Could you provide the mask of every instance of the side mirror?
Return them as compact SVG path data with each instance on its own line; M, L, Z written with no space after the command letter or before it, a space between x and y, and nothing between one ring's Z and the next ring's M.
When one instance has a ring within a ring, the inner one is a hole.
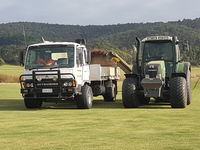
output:
M141 43L141 41L137 36L136 39L136 48L140 49L139 48Z
M137 52L137 48L134 44L133 46L133 52L136 53Z
M188 42L187 40L184 44L183 42L183 50L185 51L189 51L190 49L190 47Z
M88 65L89 64L91 63L91 51L89 49L87 52L87 61L86 59Z
M24 66L24 51L20 51L19 56L19 60L20 66Z

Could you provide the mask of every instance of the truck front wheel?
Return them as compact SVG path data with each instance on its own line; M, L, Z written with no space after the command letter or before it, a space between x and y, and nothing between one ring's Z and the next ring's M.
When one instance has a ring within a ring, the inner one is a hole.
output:
M32 98L28 97L25 96L24 99L24 103L26 107L27 108L31 109L36 108L40 108L42 105L42 100Z
M91 87L86 84L86 85L83 86L81 90L82 94L77 96L77 107L81 109L90 109L92 106L93 95Z

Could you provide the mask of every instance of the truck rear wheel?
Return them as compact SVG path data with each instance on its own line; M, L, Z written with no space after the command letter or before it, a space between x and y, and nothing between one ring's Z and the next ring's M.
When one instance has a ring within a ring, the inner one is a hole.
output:
M112 84L112 87L108 87L106 90L107 92L103 95L104 99L104 101L109 102L115 101L116 99L116 93L117 95L116 86L115 84Z
M92 106L93 95L91 87L87 85L84 85L81 90L82 94L77 97L77 107L81 109L90 109Z
M175 77L171 79L170 84L170 95L171 107L174 108L185 108L187 104L187 86L186 79L183 77Z
M137 79L133 78L126 78L123 83L122 90L122 98L123 104L125 108L134 108L139 107L140 103L138 95L136 89L137 83Z
M24 103L26 107L27 108L31 109L36 108L40 108L42 105L42 100L31 98L25 97L24 99Z

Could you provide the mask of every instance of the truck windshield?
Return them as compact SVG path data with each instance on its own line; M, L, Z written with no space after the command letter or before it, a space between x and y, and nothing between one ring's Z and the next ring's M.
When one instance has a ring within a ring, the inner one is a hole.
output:
M48 46L39 46L29 47L26 57L25 68L28 69L47 68L52 68L63 67L72 68L74 65L74 47L72 46L55 45L52 45Z
M172 61L173 59L173 45L171 41L150 41L152 42L147 42L143 43L143 57L146 62L148 61L155 60L159 60Z

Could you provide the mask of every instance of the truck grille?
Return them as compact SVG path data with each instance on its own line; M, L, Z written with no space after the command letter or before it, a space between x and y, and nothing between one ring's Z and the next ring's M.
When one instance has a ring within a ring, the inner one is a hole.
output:
M49 87L49 86L51 87L54 86L52 87L57 86L60 84L56 83L37 83L37 85L36 83L37 87Z

